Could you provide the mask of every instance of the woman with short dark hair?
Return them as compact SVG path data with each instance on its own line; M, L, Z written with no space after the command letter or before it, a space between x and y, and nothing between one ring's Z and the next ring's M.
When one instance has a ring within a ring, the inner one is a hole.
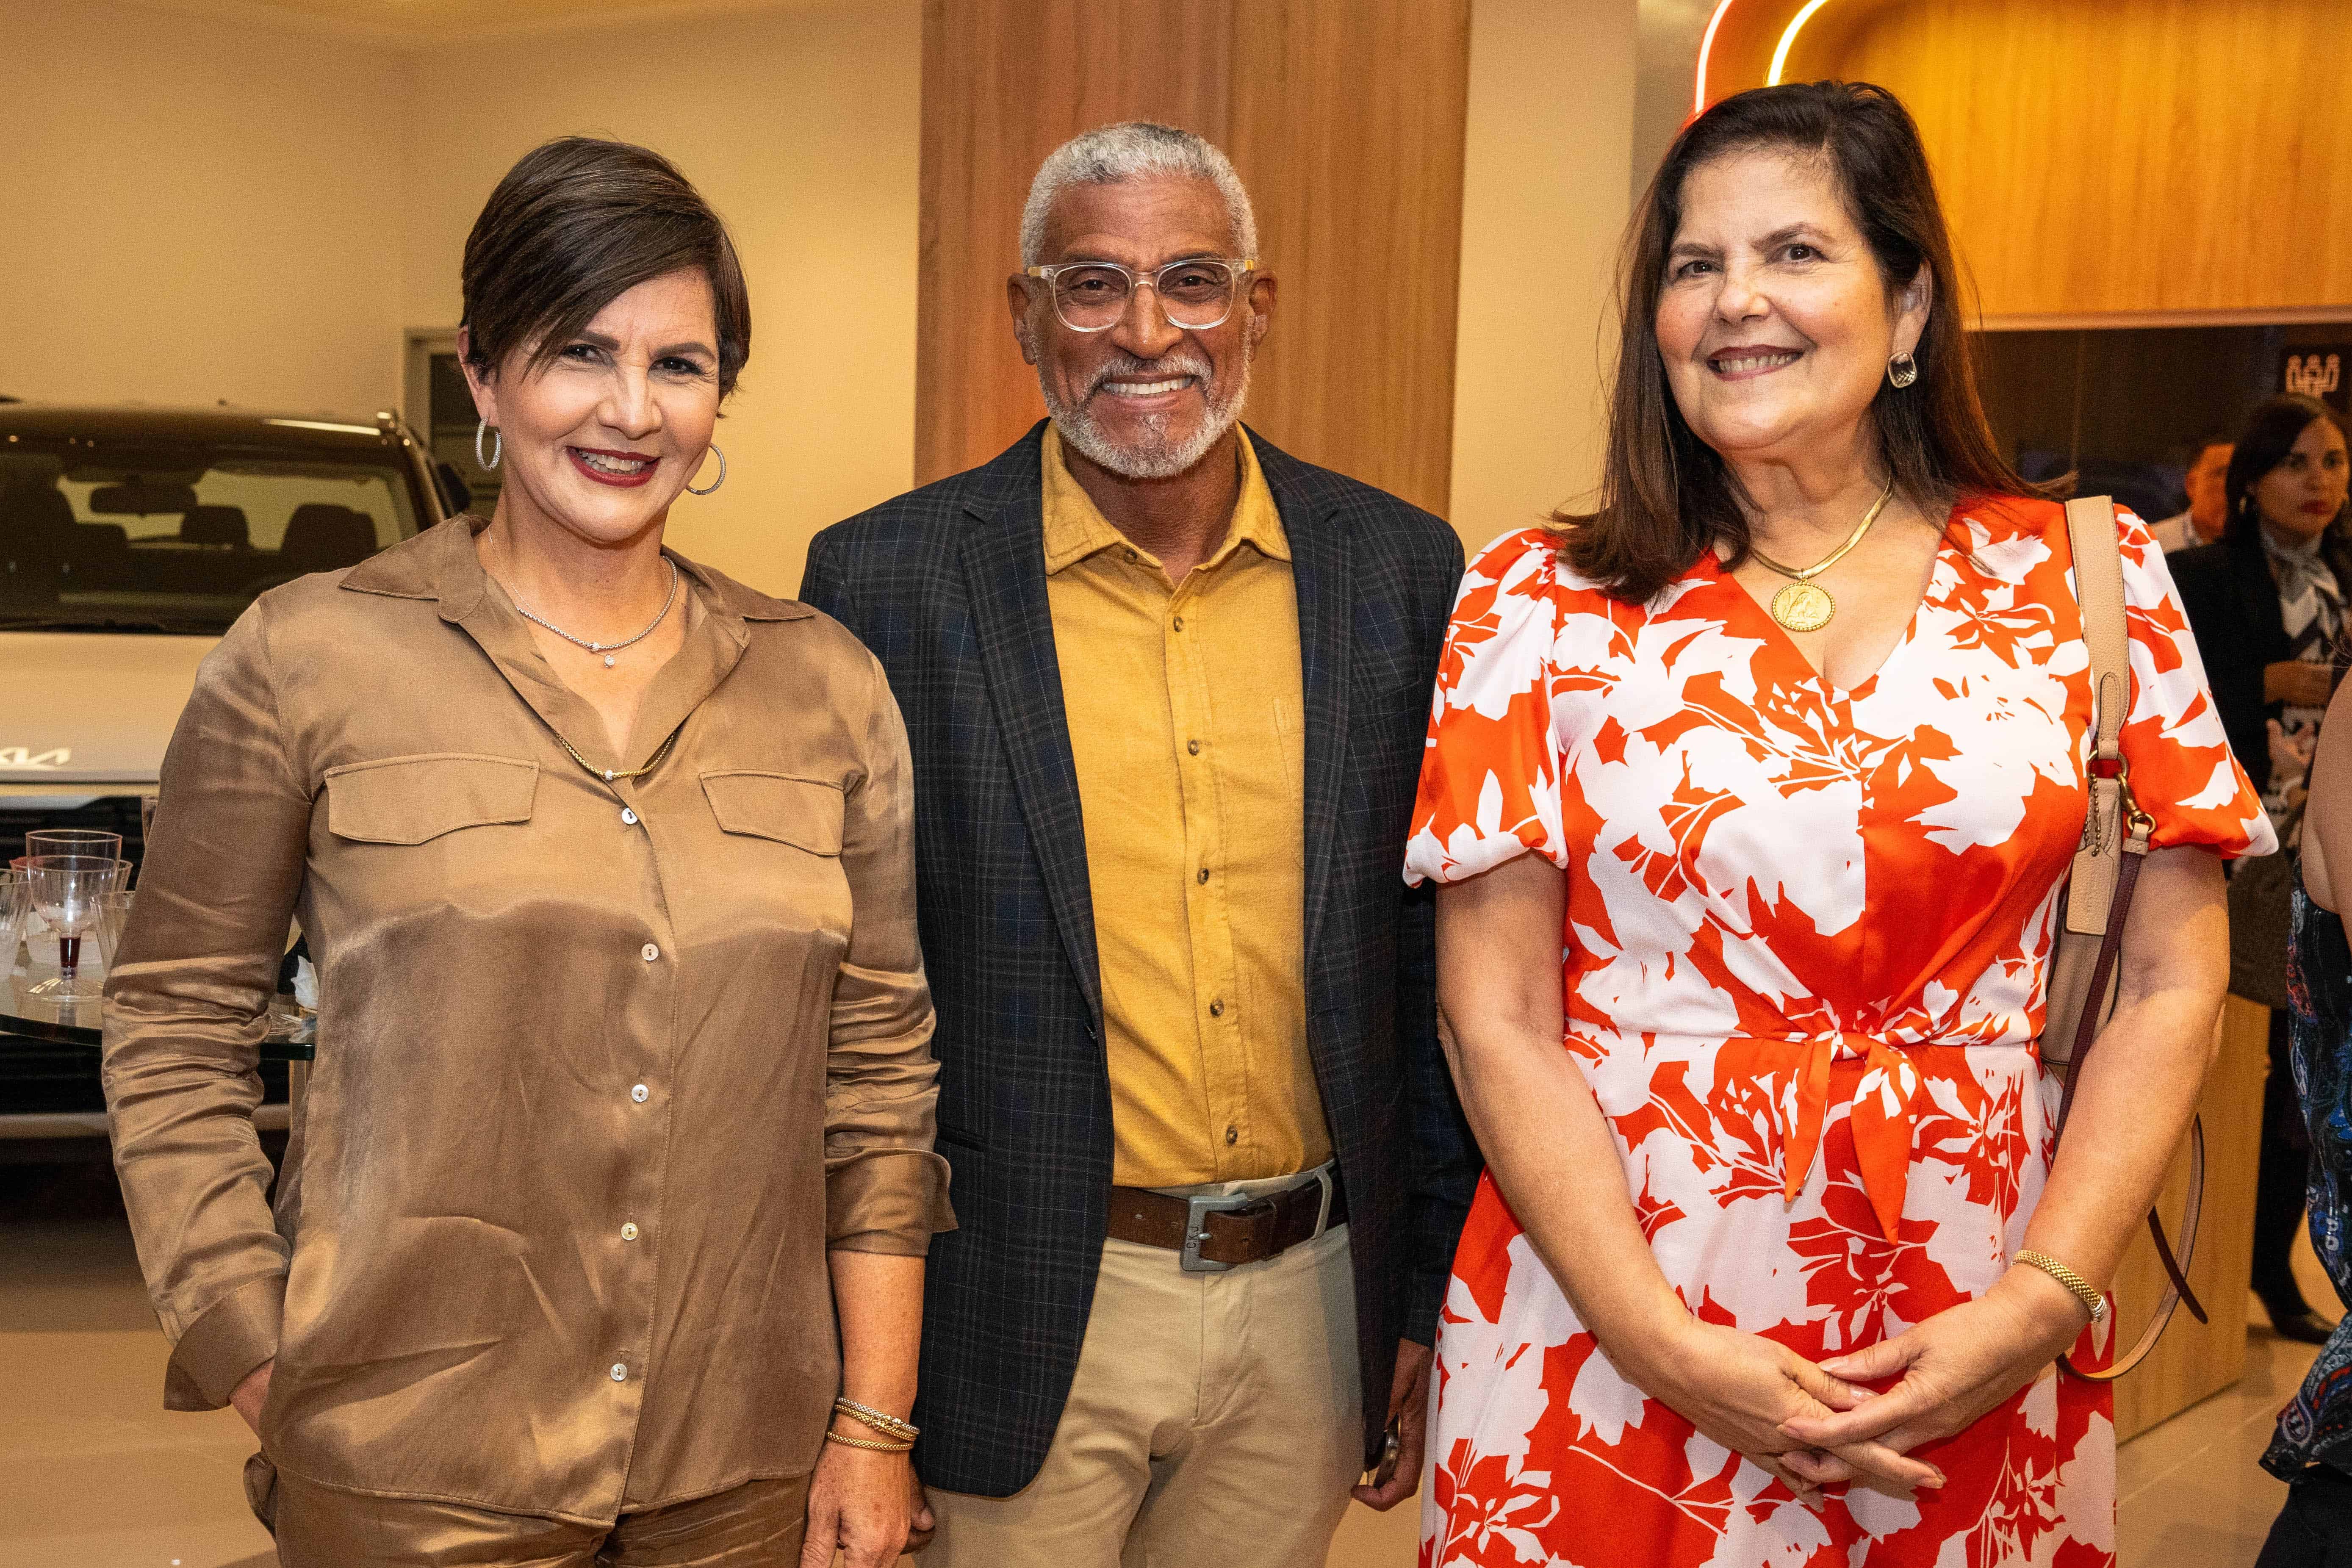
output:
M261 1436L247 1489L288 1568L450 1563L761 1564L891 1562L908 1533L912 1401L926 1245L951 1222L933 1134L932 1014L916 942L907 740L877 663L837 625L663 549L671 504L723 480L713 427L750 351L749 301L725 226L673 166L644 148L572 137L527 154L492 194L466 247L461 354L503 486L492 518L460 517L348 571L306 576L261 596L207 659L167 756L140 898L107 990L105 1071L118 1167L149 1284L173 1347L165 1402L177 1409L235 1405ZM294 914L320 969L320 1047L275 1202L250 1120L258 1027Z
M2257 406L2233 447L2225 479L2228 521L2221 542L2178 553L2170 561L2192 631L2205 654L2215 704L2233 751L2264 801L2290 858L2300 853L2306 775L2346 641L2347 594L2352 587L2352 519L2347 516L2347 455L2344 421L2326 405L2308 396L2284 394ZM2309 1146L2294 1100L2286 968L2293 868L2284 864L2231 880L2231 991L2272 1009L2260 1160L2255 1195L2251 1282L2275 1332L2310 1344L2326 1342L2331 1330L2305 1299L2290 1264L2294 1237L2303 1218Z
M1440 1325L1425 1561L1641 1564L2112 1561L2112 1423L2105 1387L2054 1375L2058 1354L2105 1355L2104 1290L2190 1118L2221 996L2221 856L2269 848L2268 828L2208 703L2159 553L2137 518L2116 515L2137 682L2121 732L2122 761L2155 837L2130 913L2113 1041L2089 1062L2053 1168L2057 1080L2036 1063L2055 906L2084 825L2092 691L2063 510L2023 483L1996 452L1972 384L1951 248L1915 125L1882 89L1829 82L1744 92L1700 115L1669 151L1627 243L1621 367L1599 510L1498 541L1469 570L1441 675L1408 871L1438 881L1440 994L1457 1083L1488 1164Z

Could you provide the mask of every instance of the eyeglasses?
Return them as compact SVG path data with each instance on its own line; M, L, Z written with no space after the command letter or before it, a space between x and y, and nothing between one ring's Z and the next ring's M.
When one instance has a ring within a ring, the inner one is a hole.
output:
M1024 276L1046 281L1051 290L1056 314L1065 326L1080 332L1099 332L1116 324L1125 315L1131 294L1140 287L1150 286L1170 325L1196 331L1222 325L1232 314L1241 278L1256 268L1257 258L1196 258L1172 262L1148 271L1138 271L1112 262L1083 262L1024 268Z

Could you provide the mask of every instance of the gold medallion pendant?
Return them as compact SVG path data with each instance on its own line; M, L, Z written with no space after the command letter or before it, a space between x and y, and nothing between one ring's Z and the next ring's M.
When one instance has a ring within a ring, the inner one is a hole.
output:
M1769 612L1776 622L1788 630L1801 633L1819 630L1830 622L1835 612L1835 604L1831 595L1816 584L1809 581L1791 581L1780 589L1769 601Z
M1750 545L1752 557L1769 570L1791 580L1775 593L1769 604L1769 612L1777 624L1790 632L1814 632L1828 625L1837 612L1834 599L1813 580L1834 565L1859 543L1887 505L1895 485L1891 473L1884 489L1845 541L1826 557L1809 567L1798 568L1785 565Z

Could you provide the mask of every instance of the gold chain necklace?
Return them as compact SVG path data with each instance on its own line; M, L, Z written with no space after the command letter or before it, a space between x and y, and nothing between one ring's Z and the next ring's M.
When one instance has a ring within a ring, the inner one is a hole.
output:
M608 783L644 776L657 768L674 742L677 732L675 729L656 749L645 766L633 770L604 770L592 765L560 732L555 732L559 742L576 763L586 771Z
M1751 543L1748 553L1769 569L1792 580L1775 594L1768 605L1772 618L1786 630L1809 633L1825 626L1833 618L1837 607L1830 593L1811 580L1832 566L1859 543L1888 503L1895 485L1892 474L1887 484L1847 539L1831 553L1809 568L1795 569L1777 562Z

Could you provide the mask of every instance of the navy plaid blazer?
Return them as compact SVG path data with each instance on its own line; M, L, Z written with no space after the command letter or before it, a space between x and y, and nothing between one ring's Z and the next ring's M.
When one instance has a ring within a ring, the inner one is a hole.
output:
M1113 1168L1113 1126L1089 879L1044 568L1040 425L1000 458L824 530L812 543L801 597L856 634L885 666L910 735L915 782L920 937L938 1015L938 1149L951 1163L959 1230L935 1238L929 1258L919 1404L920 1471L929 1485L994 1498L1022 1489L1041 1468L1076 1367L1103 1244ZM1461 542L1447 524L1389 494L1288 457L1252 434L1291 546L1300 623L1305 716L1306 962L1309 1050L1349 1204L1368 1461L1381 1435L1399 1338L1429 1342L1480 1164L1435 1035L1433 909L1427 891L1408 891L1401 871L1441 646L1465 563Z

